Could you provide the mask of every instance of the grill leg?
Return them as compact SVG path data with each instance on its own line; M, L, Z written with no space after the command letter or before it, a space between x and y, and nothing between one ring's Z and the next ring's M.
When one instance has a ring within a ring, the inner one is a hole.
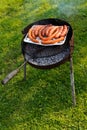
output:
M73 60L71 56L70 58L70 77L72 90L72 96L73 106L77 105L76 104L75 91L74 76L73 64Z
M24 65L24 80L26 80L26 62ZM26 61L26 59L23 60Z

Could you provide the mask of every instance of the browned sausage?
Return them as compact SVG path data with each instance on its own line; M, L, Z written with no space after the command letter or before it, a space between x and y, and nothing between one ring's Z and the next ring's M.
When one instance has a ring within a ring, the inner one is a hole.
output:
M44 41L44 40L41 41L43 45L44 44L55 44L56 43L64 40L64 37L61 37L57 39Z
M30 39L32 41L36 43L40 43L39 42L37 39L33 38L32 33L33 28L30 28L28 32L28 36Z
M35 32L35 31L37 27L38 26L36 26L32 27L32 29L31 34L34 39L36 39Z
M44 25L36 25L36 28L34 34L35 32L35 36L38 36L40 28Z
M45 36L45 31L47 27L47 26L42 30L41 34L42 32L42 36Z
M57 29L59 28L56 28L56 30L52 35L48 37L44 37L41 35L41 31L39 31L39 38L44 41L46 41L50 40L55 37L56 33L57 35Z
M49 32L48 36L51 36L56 30L56 29L60 28L57 26L52 26L52 27Z
M46 37L50 36L49 35L50 30L54 27L51 25L49 25L46 30L45 35L46 33Z
M59 38L63 30L63 26L59 26L59 28L58 32L55 36L55 38Z
M49 28L50 26L51 28L52 24L47 24L49 25L44 25L45 27L42 31L42 36L47 36L46 32L47 33L49 32L47 32Z
M61 36L65 36L67 34L68 30L68 29L67 25L64 25L63 30L61 34Z

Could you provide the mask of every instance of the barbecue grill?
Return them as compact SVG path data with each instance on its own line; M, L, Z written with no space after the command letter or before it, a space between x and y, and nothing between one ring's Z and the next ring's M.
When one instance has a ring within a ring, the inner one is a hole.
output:
M24 66L24 79L26 79L26 64L28 63L32 66L36 68L43 69L50 69L56 67L57 67L62 64L63 64L67 61L71 62L70 63L70 75L72 91L72 95L73 105L75 105L76 104L75 93L74 79L73 64L72 56L74 48L74 44L73 31L71 25L67 22L63 20L54 18L49 18L51 19L45 19L34 22L35 23L30 24L23 29L22 31L23 37L21 41L21 45L22 51L24 57L24 61L23 65L20 66ZM36 44L28 43L24 41L24 39L26 35L27 34L29 29L34 25L48 25L46 24L58 25L56 26L67 25L69 28L68 33L65 41L64 44L60 45L53 45L47 46ZM17 74L17 73L21 67L19 67L19 68L9 74L2 82L4 84L8 82L13 76Z

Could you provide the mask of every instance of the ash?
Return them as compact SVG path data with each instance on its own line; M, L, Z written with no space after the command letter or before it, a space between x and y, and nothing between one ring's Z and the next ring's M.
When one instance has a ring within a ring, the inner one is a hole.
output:
M55 64L65 59L70 53L70 51L68 47L67 49L66 49L62 52L58 54L52 56L46 57L40 57L42 58L38 57L40 58L30 56L30 55L25 54L25 57L28 62L34 65L41 66L46 66Z

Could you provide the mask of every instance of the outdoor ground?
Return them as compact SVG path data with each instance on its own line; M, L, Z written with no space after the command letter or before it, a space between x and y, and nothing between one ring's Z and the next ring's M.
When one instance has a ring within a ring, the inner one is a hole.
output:
M21 48L20 44L22 36L21 30L28 24L41 19L46 18L58 18L63 19L70 23L74 31L74 40L75 46L73 55L74 65L75 82L76 94L76 98L77 102L76 107L72 107L72 101L71 92L70 79L69 62L59 67L49 70L42 70L36 69L28 65L27 66L27 79L25 82L23 79L23 69L21 69L17 76L16 76L4 86L0 83L0 130L87 130L87 0L72 0L6 0L0 0L0 81L10 72L15 69L23 63L23 56L21 52Z

